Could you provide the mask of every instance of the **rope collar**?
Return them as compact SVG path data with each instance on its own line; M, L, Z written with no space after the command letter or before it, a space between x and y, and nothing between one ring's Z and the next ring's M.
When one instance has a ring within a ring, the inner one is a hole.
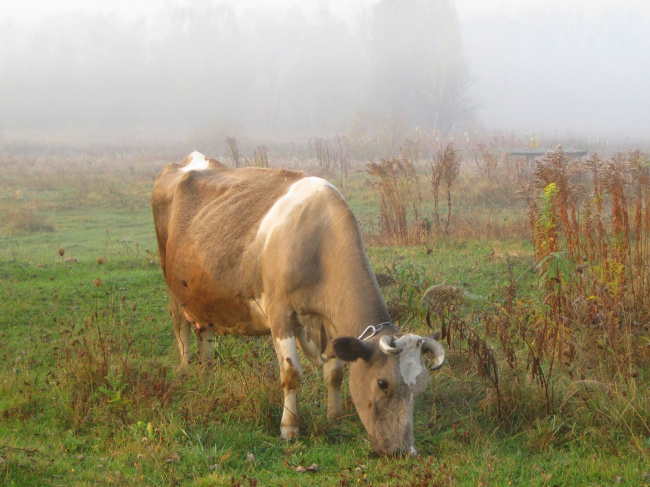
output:
M369 339L375 336L380 331L385 327L392 325L392 322L385 322L377 325L371 325L366 328L358 338L360 340L364 341Z

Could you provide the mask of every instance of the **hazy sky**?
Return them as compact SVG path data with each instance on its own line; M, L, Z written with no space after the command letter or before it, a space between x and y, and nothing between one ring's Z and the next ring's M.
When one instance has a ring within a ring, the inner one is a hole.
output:
M475 80L474 89L479 105L478 119L485 128L529 133L631 136L650 139L650 97L646 94L650 75L650 0L456 0L465 50ZM210 3L209 0L94 0L0 0L0 24L7 22L43 29L49 16L81 10L93 13L113 13L126 20L144 19L147 26L154 23L159 10L170 4L187 3ZM326 8L352 23L358 14L377 0L231 0L237 11L243 14L249 9L256 11L271 11L293 5L310 14Z
M482 16L501 15L512 18L526 17L540 11L551 11L559 13L577 13L588 16L605 12L613 8L620 10L634 10L650 17L650 2L646 0L456 0L455 3L461 20ZM117 13L127 18L147 17L153 15L170 1L166 0L51 0L0 0L0 18L4 17L27 23L37 22L53 14L83 9L89 11L105 13ZM306 10L317 10L326 5L335 13L347 16L351 16L362 7L374 4L378 0L239 0L231 2L240 9L252 8L267 10L294 5ZM192 0L180 0L174 3L192 3ZM194 0L195 4L206 0Z
M487 128L501 128L534 133L629 137L650 139L650 98L647 94L647 80L650 76L650 1L632 0L617 2L591 0L552 0L521 2L503 0L488 2L491 9L502 3L504 15L484 11L479 15L482 1L457 2L462 15L462 33L471 68L477 79L475 87L481 103L480 117Z

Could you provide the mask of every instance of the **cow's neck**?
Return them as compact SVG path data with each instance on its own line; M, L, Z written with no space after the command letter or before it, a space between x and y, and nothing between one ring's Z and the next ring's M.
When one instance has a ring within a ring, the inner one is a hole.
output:
M309 214L310 218L295 225L313 225L305 231L311 238L297 237L293 247L298 253L304 252L301 261L311 263L315 257L319 260L321 277L320 284L308 289L301 286L297 286L304 293L300 299L306 311L320 315L332 325L329 330L330 338L341 336L359 336L368 326L388 322L390 318L366 253L364 243L356 219L339 192L325 194L320 198L312 197L303 210L303 214ZM301 279L301 284L309 279Z
M353 256L348 262L339 255L339 263L334 281L337 284L327 291L327 297L326 318L333 324L335 336L359 336L368 326L391 322L387 309L373 273L364 252L362 255Z
M356 293L352 290L342 290L340 291L346 295L341 306L338 309L334 308L331 319L337 330L338 336L353 336L357 337L369 326L390 322L390 318L387 311L381 295L377 289L376 295L367 295L371 293Z

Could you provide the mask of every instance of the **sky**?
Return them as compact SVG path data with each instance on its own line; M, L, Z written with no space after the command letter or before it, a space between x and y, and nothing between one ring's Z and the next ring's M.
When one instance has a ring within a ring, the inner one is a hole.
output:
M650 135L650 99L647 95L646 82L650 75L650 2L638 0L614 2L591 0L554 0L515 2L507 0L484 2L467 0L457 2L463 28L464 43L476 81L475 88L481 104L479 112L487 128L502 128L550 134L632 137L648 139Z
M478 105L477 122L487 130L512 131L553 135L564 134L650 138L650 97L646 94L650 68L650 0L456 0L465 51L474 80L473 89ZM170 3L190 2L190 0L95 0L0 0L0 24L7 22L36 29L46 28L48 18L81 10L92 13L113 14L128 20L144 19L147 25L153 23L159 10ZM242 16L249 10L270 12L292 4L308 14L324 8L353 24L357 16L378 0L237 0L232 3ZM210 2L208 0L194 0L190 3Z
M564 14L572 13L587 16L598 15L608 11L615 5L616 9L637 11L650 16L650 3L645 0L515 0L456 0L456 7L462 19L500 15L504 15L513 19L528 17L539 12L549 11Z
M561 13L577 13L587 16L601 14L613 8L634 11L650 17L650 3L646 0L456 0L455 4L461 20L494 16L503 16L514 19L527 17L541 11L551 11ZM51 15L83 9L84 10L105 13L116 13L127 18L149 17L155 14L168 0L49 0L0 0L0 18L12 19L20 23L34 24ZM374 4L378 0L237 0L234 4L240 9L244 10L248 8L271 10L290 5L296 5L308 10L316 10L326 5L334 12L343 16L352 16L362 7Z

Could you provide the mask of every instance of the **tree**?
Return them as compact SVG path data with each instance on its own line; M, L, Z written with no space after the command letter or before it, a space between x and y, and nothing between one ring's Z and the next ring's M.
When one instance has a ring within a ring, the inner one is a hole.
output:
M375 103L385 112L402 116L412 125L435 129L449 130L457 123L471 116L475 108L470 91L473 82L463 52L459 24L456 11L451 0L383 0L373 8L373 20L369 52L371 60L372 88Z

